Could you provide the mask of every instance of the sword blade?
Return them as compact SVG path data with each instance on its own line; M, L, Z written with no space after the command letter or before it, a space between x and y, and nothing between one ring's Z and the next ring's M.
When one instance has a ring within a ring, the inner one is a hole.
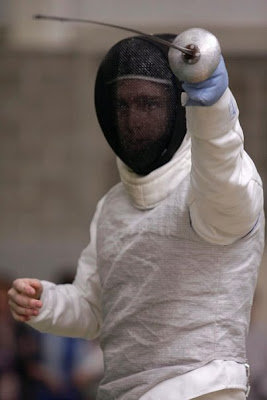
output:
M76 18L72 18L56 16L50 16L46 15L38 14L33 16L34 19L41 20L50 20L62 22L71 22L86 23L100 25L109 27L126 31L147 37L154 41L162 44L165 45L170 48L175 48L175 49L180 51L185 54L192 56L194 55L194 51L183 47L177 46L165 40L160 38L155 35L143 32L142 31L126 27L114 24L98 21L86 19Z

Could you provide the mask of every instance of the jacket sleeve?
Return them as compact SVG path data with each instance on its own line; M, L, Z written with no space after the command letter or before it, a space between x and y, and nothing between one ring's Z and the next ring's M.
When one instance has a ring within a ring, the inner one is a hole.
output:
M43 305L38 316L31 319L28 324L34 328L42 332L50 333L62 336L79 337L90 339L97 337L101 327L102 321L100 305L100 296L101 290L99 276L96 263L96 239L97 223L101 210L104 198L98 204L96 212L90 227L90 244L82 252L78 262L78 266L75 278L72 284L57 285L46 281L42 281L43 287L43 292L41 298Z
M192 146L191 191L189 203L191 223L194 229L203 239L215 244L226 245L234 242L249 233L257 222L259 214L263 206L263 193L261 179L253 162L244 149L244 137L238 118L239 113L236 102L228 87L217 103L209 107L186 107L187 124L188 132L191 136ZM185 98L181 101L186 102L186 93Z

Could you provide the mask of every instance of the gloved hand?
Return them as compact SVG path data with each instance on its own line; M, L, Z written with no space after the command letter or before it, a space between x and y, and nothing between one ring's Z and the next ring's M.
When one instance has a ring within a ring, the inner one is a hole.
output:
M222 55L219 65L210 77L204 81L197 83L189 83L183 82L182 86L189 98L185 105L186 106L210 106L216 103L225 91L228 86L229 80L228 81L228 75Z

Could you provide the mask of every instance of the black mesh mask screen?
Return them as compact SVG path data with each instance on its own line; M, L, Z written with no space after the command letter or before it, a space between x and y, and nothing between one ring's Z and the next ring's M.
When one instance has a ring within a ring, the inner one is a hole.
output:
M129 168L139 175L145 175L169 161L180 145L186 132L185 113L184 109L181 105L181 86L169 67L167 55L168 48L141 36L125 39L113 46L100 65L97 75L95 87L95 103L97 116L103 132L108 142L115 153ZM173 40L175 35L157 35L167 40Z

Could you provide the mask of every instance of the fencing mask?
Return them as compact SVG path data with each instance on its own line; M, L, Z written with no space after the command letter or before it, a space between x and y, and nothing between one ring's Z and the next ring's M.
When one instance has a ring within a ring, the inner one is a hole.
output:
M186 133L185 111L181 104L181 85L170 69L167 56L168 48L141 36L137 36L123 40L112 47L102 62L97 73L95 88L95 104L97 117L103 132L109 144L115 153L131 170L140 175L145 175L168 162L172 157L180 145ZM175 35L157 35L163 39L171 41L175 38Z

